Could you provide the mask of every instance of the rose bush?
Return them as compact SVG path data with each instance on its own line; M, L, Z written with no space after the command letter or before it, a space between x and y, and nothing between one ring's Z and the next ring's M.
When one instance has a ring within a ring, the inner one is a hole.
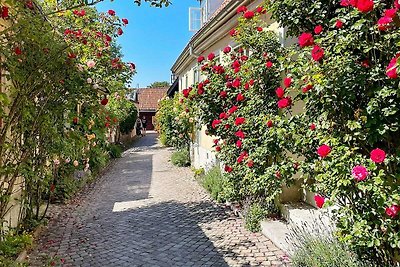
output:
M301 101L304 105L304 111L293 118L299 126L294 134L298 144L292 152L305 158L301 165L301 169L312 190L319 193L325 201L318 200L319 206L336 205L337 234L340 240L345 242L363 255L374 255L375 260L381 257L396 262L400 261L400 222L396 206L400 202L399 163L399 115L400 99L398 93L397 65L399 37L398 24L399 14L397 1L349 1L267 1L267 5L273 17L288 28L288 32L299 37L297 46L292 49L291 56L286 60L285 69L293 78L294 101ZM304 134L312 123L316 128L309 134ZM304 90L305 85L313 85L309 90Z

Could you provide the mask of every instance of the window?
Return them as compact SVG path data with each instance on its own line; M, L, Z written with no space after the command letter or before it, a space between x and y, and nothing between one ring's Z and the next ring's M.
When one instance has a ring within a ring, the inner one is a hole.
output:
M189 7L189 31L196 32L201 28L202 24L202 9L200 8Z
M193 70L193 83L198 83L200 81L199 72L198 68L196 66Z

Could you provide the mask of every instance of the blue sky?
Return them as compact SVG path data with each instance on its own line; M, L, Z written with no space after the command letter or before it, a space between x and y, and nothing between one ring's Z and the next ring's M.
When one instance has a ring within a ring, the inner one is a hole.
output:
M133 79L131 86L136 88L139 83L139 87L145 87L155 81L170 81L170 68L185 46L193 34L188 29L188 11L189 7L199 7L199 2L195 0L172 0L172 5L166 8L150 8L148 3L144 3L139 7L134 4L132 0L116 0L112 2L105 0L104 2L97 5L97 10L106 12L110 9L115 10L117 15L121 18L127 18L130 22L124 29L124 34L119 38L118 42L122 47L122 51L124 55L124 61L136 63L137 73Z

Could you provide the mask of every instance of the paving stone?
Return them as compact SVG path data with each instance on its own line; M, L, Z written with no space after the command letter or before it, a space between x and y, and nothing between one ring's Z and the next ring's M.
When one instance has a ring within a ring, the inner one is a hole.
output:
M110 169L95 183L66 205L51 206L50 219L47 228L39 239L36 247L29 256L31 266L43 266L49 256L54 255L65 260L64 266L120 266L139 267L204 266L289 266L288 259L272 242L260 234L252 234L244 228L243 221L228 210L213 203L205 191L194 178L190 168L179 168L172 165L169 161L172 150L159 147L154 132L138 140L132 148L125 152L122 158L115 161ZM127 208L113 212L115 202Z

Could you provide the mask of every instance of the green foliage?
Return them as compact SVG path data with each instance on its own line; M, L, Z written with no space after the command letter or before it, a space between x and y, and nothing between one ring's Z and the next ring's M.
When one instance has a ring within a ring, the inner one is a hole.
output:
M109 149L110 156L113 158L121 158L123 152L123 148L119 145L115 144L110 144L108 149Z
M150 88L154 88L165 87L169 87L170 85L171 84L167 81L157 81L152 83L148 86L146 87Z
M161 100L156 115L156 119L157 123L156 128L160 134L160 140L163 145L170 146L180 149L189 147L189 145L191 138L193 126L193 119L190 115L189 110L187 106L187 101L183 99L181 94L177 94L171 99L167 97Z
M129 134L135 127L136 122L138 114L136 107L133 105L129 111L127 113L129 114L126 118L121 121L119 125L121 133L125 134Z
M188 149L183 149L173 153L171 156L171 162L175 165L179 167L185 167L190 166L191 162L190 161L190 157Z
M219 166L215 166L206 173L204 175L200 175L200 180L202 185L210 194L212 198L218 202L222 202L226 201L224 193L225 185L225 179L221 172Z
M261 221L265 219L269 213L268 212L266 208L266 206L259 202L253 202L255 203L251 203L247 210L245 210L245 228L252 232L260 232L261 230Z
M2 238L4 239L0 241L0 264L3 260L10 259L14 259L27 247L32 245L32 236L28 234L25 233L21 234L17 234L13 232L15 231L9 231L9 233Z
M291 259L294 266L302 267L307 266L324 267L341 266L356 267L369 266L358 260L356 255L352 253L338 241L327 237L317 237L310 235L304 238L303 242L303 247L299 248Z

